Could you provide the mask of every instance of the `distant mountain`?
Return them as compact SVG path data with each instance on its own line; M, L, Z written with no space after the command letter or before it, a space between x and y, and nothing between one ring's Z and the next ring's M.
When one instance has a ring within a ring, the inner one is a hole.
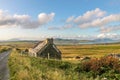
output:
M60 45L67 44L74 44L87 43L91 41L92 40L83 40L71 39L65 39L59 38L55 38L54 40L55 44L62 44Z
M8 40L6 41L21 41L21 39L17 38L13 38Z
M79 42L77 40L69 39L56 38L55 40L54 38L54 43L57 44L74 44Z
M120 42L120 40L115 40L108 38L100 38L92 40L83 40L71 39L67 39L57 38L53 40L55 41L54 42L57 44L62 44L60 45L65 44L94 44L107 43L113 43Z
M55 38L54 41L55 44L60 45L73 45L86 44L96 44L109 43L120 43L120 40L115 40L108 38L100 38L92 40L85 40L71 39L67 39L59 38ZM38 40L24 40L17 38L13 38L5 41L0 41L1 42L15 42L13 41L18 42L20 41L21 42L32 42L37 43L40 41Z
M94 42L101 43L105 43L116 42L116 40L113 40L109 38L99 38L92 41Z

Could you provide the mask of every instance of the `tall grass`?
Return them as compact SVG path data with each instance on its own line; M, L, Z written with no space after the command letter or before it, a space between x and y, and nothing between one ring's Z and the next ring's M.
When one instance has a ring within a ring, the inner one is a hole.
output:
M70 56L68 57L82 56L98 57L101 57L108 54L115 53L119 53L120 55L120 44L110 44L108 45L76 45L62 46L58 46L58 47L61 51L63 53L63 57L64 57L68 56L66 57Z
M21 54L21 51L14 49L11 54L9 58L10 76L10 80L104 80L104 78L108 78L110 80L116 79L115 78L119 80L120 78L120 77L119 73L114 70L112 69L114 68L109 68L109 65L107 65L107 67L102 66L98 67L96 61L100 61L98 59L96 60L90 60L90 62L83 61L83 62L78 61L78 63L73 63L64 61L54 60L49 60L40 58L30 57L24 54ZM74 57L77 56L91 56L100 57L110 53L119 53L120 51L120 45L116 45L112 44L113 45L86 45L68 46L58 46L58 47L62 52L63 57L66 56ZM99 68L105 70L107 70L101 74L98 74L98 73L97 69ZM24 49L28 47L26 46L25 48L21 46L25 46L26 45L22 45L18 48ZM111 60L109 58L109 61L106 58L105 60L109 62ZM103 62L104 62L103 58L101 58ZM115 60L116 61L120 62L118 60ZM92 66L91 67L91 68L88 67ZM88 71L85 70L88 69ZM115 59L111 59L113 60ZM110 63L112 63L111 61ZM117 65L118 67L118 64ZM81 68L82 67L84 68ZM111 75L112 74L114 75Z
M0 53L7 51L11 49L9 46L0 46Z
M88 75L91 73L81 72L76 71L76 69L79 64L75 64L68 62L56 60L49 60L40 58L30 57L26 55L24 55L15 50L13 50L10 56L9 60L10 76L10 80L93 80L95 79L92 75ZM96 80L98 79L99 80L99 77L97 77L96 76Z

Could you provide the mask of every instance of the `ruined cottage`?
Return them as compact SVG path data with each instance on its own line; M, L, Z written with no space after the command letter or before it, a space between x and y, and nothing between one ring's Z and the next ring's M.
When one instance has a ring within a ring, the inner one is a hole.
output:
M50 59L48 58L53 59L61 59L61 52L60 51L53 42L53 38L48 38L42 42L40 42L34 46L34 47L29 49L29 55L31 56L38 57L46 58Z

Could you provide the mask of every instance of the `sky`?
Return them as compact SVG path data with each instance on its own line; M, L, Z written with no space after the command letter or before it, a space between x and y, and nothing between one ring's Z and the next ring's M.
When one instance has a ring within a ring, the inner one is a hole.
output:
M120 9L119 4L120 6L120 0L28 0L0 0L0 40L18 39L31 40L37 40L54 37L55 38L60 38L75 39L86 40L99 38L103 38L120 39Z

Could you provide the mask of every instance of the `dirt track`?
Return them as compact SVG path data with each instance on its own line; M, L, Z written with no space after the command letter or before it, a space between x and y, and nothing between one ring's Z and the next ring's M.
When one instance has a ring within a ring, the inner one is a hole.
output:
M10 52L11 51L5 51L7 52L0 53L0 80L9 80L9 71L7 61L8 63L8 59Z

